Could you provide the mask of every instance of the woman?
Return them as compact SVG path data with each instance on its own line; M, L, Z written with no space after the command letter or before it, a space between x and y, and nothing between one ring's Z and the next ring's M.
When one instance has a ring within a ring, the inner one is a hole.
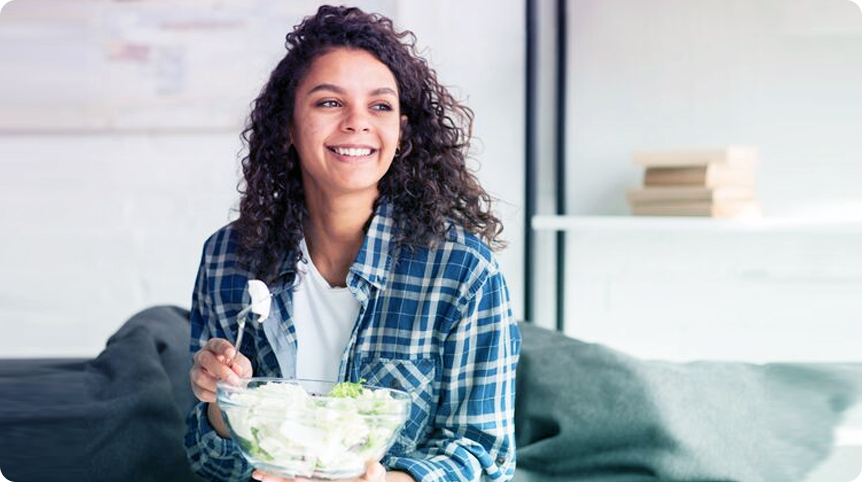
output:
M510 309L506 284L489 246L499 247L500 222L490 211L490 198L464 164L472 120L471 111L455 102L423 59L415 56L411 32L396 33L389 19L350 8L323 6L286 36L287 51L255 103L245 136L250 152L243 162L244 183L238 220L215 233L205 244L192 305L192 386L200 402L189 415L186 443L192 467L205 478L219 480L276 479L252 469L233 443L215 402L216 380L238 383L240 377L275 376L355 381L363 379L374 385L398 386L412 394L411 418L382 462L370 464L362 480L509 480L514 472L514 379L521 338ZM250 302L245 283L255 278L264 280L274 293L272 311L265 323L248 325L238 354L230 342L236 339L236 313Z

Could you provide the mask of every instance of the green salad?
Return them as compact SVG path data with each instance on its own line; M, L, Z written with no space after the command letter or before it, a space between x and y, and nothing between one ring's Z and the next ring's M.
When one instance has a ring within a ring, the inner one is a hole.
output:
M364 473L368 459L379 460L388 449L406 418L409 402L406 394L385 389L368 389L357 383L344 382L335 385L325 394L310 393L298 382L269 382L244 390L219 396L219 404L229 424L233 437L245 455L255 467L274 474L289 477L298 476L333 479L355 477Z

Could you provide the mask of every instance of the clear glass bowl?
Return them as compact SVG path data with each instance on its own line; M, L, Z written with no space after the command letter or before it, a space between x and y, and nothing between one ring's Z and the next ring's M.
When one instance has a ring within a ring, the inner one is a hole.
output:
M256 377L244 380L241 385L235 386L222 382L217 383L217 398L219 407L235 441L244 455L254 467L267 473L287 478L302 477L325 479L354 478L364 474L368 460L379 461L391 446L410 413L410 396L404 391L363 385L357 398L332 396L330 392L336 384L322 381Z

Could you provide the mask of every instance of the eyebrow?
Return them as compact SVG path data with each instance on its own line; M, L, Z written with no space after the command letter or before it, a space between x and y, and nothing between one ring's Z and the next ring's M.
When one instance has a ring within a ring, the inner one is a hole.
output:
M331 91L342 95L346 93L346 91L340 87L332 84L323 83L317 85L308 91L307 96L319 91ZM370 94L373 96L380 95L391 95L398 98L396 91L388 87L382 87L373 90Z

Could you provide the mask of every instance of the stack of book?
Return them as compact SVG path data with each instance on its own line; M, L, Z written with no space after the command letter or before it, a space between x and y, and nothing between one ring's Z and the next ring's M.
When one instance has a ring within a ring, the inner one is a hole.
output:
M759 216L762 210L756 196L755 173L757 162L757 148L745 146L733 146L720 149L689 149L643 150L635 151L633 161L644 168L643 186L628 191L627 196L632 214L647 216L676 216L737 217Z

